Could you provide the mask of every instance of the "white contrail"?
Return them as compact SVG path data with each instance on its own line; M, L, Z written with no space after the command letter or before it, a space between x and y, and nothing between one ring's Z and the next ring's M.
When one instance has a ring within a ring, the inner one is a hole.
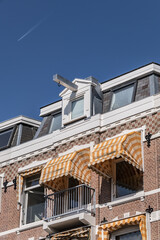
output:
M35 25L31 28L17 40L19 42L20 41L28 35L38 27L46 18L44 18L41 20Z

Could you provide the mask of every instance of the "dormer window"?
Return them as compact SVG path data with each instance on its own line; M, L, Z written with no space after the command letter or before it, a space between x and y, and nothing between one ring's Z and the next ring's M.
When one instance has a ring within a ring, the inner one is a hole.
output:
M135 84L133 84L135 83L131 84L127 86L114 90L113 92L111 104L110 110L114 110L129 104L133 101L134 93L134 88Z
M1 150L10 146L10 144L13 134L13 128L12 128L10 129L9 129L0 133L0 150Z
M82 97L77 99L73 101L72 100L71 107L71 119L75 119L80 117L84 115L84 97Z

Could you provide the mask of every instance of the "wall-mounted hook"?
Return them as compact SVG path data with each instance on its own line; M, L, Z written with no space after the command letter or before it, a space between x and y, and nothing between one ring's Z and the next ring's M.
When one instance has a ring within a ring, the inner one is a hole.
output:
M151 142L151 138L152 134L148 132L148 133L145 137L146 141L147 139L147 144L148 148L152 145L150 144Z
M8 182L7 179L4 183L3 181L4 190L5 194L7 191L7 186Z

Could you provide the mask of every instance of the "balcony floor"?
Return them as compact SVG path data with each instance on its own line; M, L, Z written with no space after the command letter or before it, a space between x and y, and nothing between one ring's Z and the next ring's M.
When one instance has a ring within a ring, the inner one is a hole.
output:
M72 214L68 216L64 217L59 217L55 219L48 222L46 221L43 222L43 228L47 233L52 234L50 233L54 233L68 229L73 228L85 225L90 225L94 226L95 224L95 217L93 216L89 213L81 212L83 213L78 213Z

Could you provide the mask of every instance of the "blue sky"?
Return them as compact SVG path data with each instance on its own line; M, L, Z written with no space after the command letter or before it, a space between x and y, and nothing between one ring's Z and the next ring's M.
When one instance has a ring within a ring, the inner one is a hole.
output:
M160 63L160 33L159 29L160 21L160 13L159 15L160 4L160 0L135 0L133 1L123 0L30 0L0 0L0 81L1 85L0 98L0 122L20 115L24 115L33 118L39 119L39 112L41 107L59 99L59 93L64 89L52 81L53 75L57 73L72 81L75 78L84 78L91 75L97 78L101 82L136 68L153 61Z

